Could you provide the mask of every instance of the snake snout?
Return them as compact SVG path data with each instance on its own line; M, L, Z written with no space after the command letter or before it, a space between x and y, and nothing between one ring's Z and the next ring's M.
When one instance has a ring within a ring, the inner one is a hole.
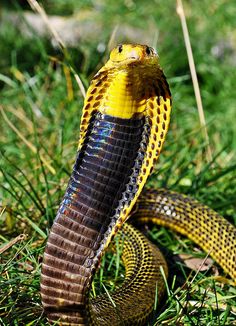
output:
M140 60L141 56L140 55L137 51L133 50L132 50L128 56L129 60L130 59Z

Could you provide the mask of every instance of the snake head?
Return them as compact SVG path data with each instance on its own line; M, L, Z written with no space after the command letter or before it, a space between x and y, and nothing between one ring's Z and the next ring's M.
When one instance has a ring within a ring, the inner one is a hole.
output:
M120 67L130 65L135 65L136 62L138 65L143 64L147 65L148 64L158 64L158 56L155 50L151 47L146 45L134 44L120 44L112 50L110 54L110 59L106 65Z

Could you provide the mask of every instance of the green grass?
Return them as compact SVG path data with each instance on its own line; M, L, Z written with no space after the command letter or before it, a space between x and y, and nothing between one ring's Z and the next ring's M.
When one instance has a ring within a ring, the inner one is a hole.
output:
M175 2L170 0L149 2L141 1L88 1L80 2L59 0L55 6L52 1L44 1L47 13L67 15L78 12L96 12L96 23L102 25L102 32L94 39L83 40L76 47L67 49L70 60L52 46L50 40L36 35L30 40L10 24L5 22L0 28L0 85L1 107L4 113L1 117L1 184L2 212L0 216L0 249L21 233L28 234L27 239L13 245L1 254L0 277L0 325L47 325L40 303L39 288L40 269L46 239L65 189L75 157L79 132L79 123L83 99L72 73L68 78L69 65L73 66L87 87L91 77L103 63L107 55L107 49L103 54L96 49L98 44L107 44L116 24L129 26L137 37L142 29L141 42L157 46L161 62L170 83L174 104L170 129L160 161L148 183L151 187L165 187L193 196L217 211L232 223L236 225L236 177L235 160L236 156L235 117L236 98L234 93L236 76L235 20L236 4L222 0L214 1L188 1L185 5L190 34L200 85L213 159L209 164L206 159L205 142L200 127L196 105L180 23L175 11ZM167 297L159 305L152 324L167 325L234 325L236 317L236 290L232 285L222 283L210 277L216 274L225 275L220 267L215 265L208 271L197 273L176 260L179 254L188 254L193 257L206 257L191 241L157 226L145 229L151 239L165 251L170 268ZM101 268L94 281L93 293L112 289L125 277L118 247L116 256L110 253L103 258ZM3 16L11 10L20 16L24 13L14 1L10 5L0 7ZM117 42L133 40L118 33L116 38ZM214 56L215 50L224 48L221 52ZM22 137L31 144L26 144ZM13 130L12 125L19 131Z

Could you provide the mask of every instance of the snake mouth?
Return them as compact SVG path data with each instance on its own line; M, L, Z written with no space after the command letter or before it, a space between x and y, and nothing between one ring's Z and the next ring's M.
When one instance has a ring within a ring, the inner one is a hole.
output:
M137 56L131 56L121 60L110 60L115 64L128 64L133 62L137 62L136 61L138 62L142 60L141 59L140 56L136 55Z

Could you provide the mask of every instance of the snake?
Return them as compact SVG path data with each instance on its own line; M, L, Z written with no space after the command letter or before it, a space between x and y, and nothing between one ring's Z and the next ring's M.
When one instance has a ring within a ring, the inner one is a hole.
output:
M166 189L145 189L146 181L158 159L169 127L172 103L171 94L168 83L159 62L159 56L151 46L138 44L120 44L111 51L109 60L94 76L86 93L80 125L80 138L74 167L47 241L43 259L40 284L42 304L48 321L55 325L146 325L158 291L158 301L165 292L165 285L163 281L163 274L168 278L168 268L162 253L132 223L126 222L129 217L138 224L150 222L165 226L187 236L200 246L205 252L209 253L231 278L236 282L236 228L216 212L192 198ZM94 298L89 295L94 276L100 265L102 256L116 234L123 245L122 259L125 267L125 280L110 294L101 294Z

